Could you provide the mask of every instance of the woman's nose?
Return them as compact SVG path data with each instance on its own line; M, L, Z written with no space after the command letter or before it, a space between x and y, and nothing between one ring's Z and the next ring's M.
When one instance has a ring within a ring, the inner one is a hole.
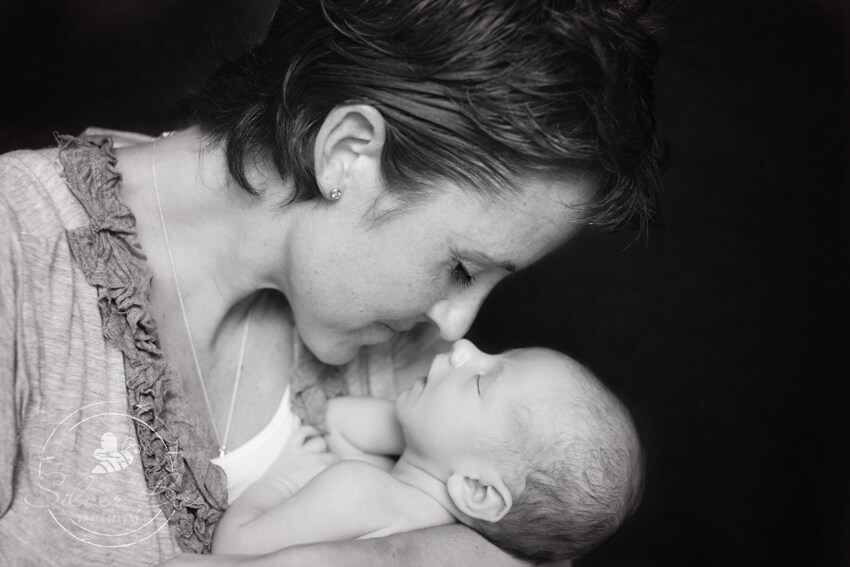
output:
M471 326L487 293L472 293L466 292L436 302L425 315L437 325L442 339L448 341L456 341L464 336Z

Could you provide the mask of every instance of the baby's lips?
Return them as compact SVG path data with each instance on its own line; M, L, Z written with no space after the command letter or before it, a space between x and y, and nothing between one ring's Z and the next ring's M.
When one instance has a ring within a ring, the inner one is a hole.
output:
M421 376L415 380L413 384L413 386L415 386L419 384L421 384L422 389L424 389L428 381L428 377L426 376Z

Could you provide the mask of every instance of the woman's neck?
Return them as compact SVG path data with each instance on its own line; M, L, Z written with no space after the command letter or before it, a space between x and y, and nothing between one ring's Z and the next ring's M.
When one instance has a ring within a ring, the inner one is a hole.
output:
M255 199L235 184L227 173L223 149L220 145L209 144L196 127L157 140L155 144L142 144L119 149L117 166L123 177L121 189L122 198L136 216L138 236L154 276L150 297L158 318L179 318L179 304L176 300L178 281L197 348L205 350L212 348L230 316L242 316L237 307L246 298L261 288L280 288L274 278L285 261L287 214L277 211L265 200ZM165 239L160 213L164 218L169 238ZM157 200L154 179L160 196Z

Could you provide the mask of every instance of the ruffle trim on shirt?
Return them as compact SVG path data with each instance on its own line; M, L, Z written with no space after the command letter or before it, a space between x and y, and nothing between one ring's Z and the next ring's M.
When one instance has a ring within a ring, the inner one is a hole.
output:
M103 136L56 136L60 147L59 156L67 185L89 215L89 226L67 231L71 252L89 284L96 288L105 339L123 352L129 410L134 418L142 465L148 488L158 501L182 550L198 553L209 552L214 530L226 506L226 480L223 470L210 462L210 456L185 418L177 389L162 356L148 302L152 275L137 239L133 214L118 198L117 189L122 177L115 167L117 160L113 152L111 139Z
M317 359L299 339L295 344L293 372L291 378L291 387L292 397L291 406L294 413L300 418L303 423L314 426L323 432L327 432L325 421L328 402L331 398L349 394L348 388L340 367L326 365Z

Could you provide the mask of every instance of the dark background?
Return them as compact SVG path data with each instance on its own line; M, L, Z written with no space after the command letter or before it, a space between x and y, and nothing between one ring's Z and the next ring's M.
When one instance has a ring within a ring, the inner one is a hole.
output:
M595 369L632 410L646 446L649 468L644 503L612 541L579 566L643 565L850 565L850 490L844 342L847 336L848 192L850 112L850 4L841 0L784 1L681 1L656 76L659 129L670 150L671 166L665 177L665 226L638 240L633 232L605 235L589 231L531 270L504 282L487 301L471 335L487 350L540 343L568 352ZM90 125L154 133L177 126L183 100L222 57L230 57L259 36L276 3L272 0L204 2L200 0L69 0L54 3L2 0L0 8L0 151L51 145L53 131L75 133Z

